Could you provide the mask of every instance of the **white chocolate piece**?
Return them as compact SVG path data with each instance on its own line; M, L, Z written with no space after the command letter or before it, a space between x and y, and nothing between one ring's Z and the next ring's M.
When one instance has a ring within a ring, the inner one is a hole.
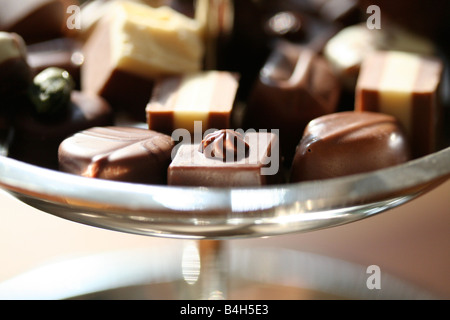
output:
M421 61L419 56L400 52L391 52L386 59L385 66L379 86L379 112L392 115L398 119L403 125L405 131L409 136L412 130L411 126L412 94L414 90L414 85L418 75Z

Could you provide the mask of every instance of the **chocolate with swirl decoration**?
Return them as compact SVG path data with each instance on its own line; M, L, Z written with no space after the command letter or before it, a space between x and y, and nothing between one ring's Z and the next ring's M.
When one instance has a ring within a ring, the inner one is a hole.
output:
M182 144L176 146L176 153L168 169L167 181L169 185L184 186L227 187L238 187L259 186L282 182L278 137L276 133L247 131L241 135L240 131L234 132L230 130L220 130L206 136L202 143ZM224 148L228 150L228 154L232 153L238 157L228 156Z
M205 157L224 161L237 161L248 156L249 148L249 144L244 139L243 135L233 130L226 129L222 129L206 135L199 147L199 152L203 153Z

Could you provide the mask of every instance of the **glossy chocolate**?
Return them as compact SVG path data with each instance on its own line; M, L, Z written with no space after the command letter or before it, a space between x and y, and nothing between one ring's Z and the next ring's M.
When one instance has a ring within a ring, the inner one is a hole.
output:
M264 129L280 129L280 142L282 151L286 156L291 157L307 123L313 119L336 110L340 92L340 84L325 60L311 50L301 46L282 41L278 45L262 69L251 93L245 114L244 124L245 128Z
M113 115L112 110L108 103L102 98L78 91L73 91L71 95L71 101L65 113L57 118L37 118L34 113L26 108L23 109L19 115L15 117L14 126L14 135L9 152L9 156L13 158L37 165L54 169L58 169L58 149L59 145L64 139L77 132L95 126L101 126L112 125L113 121Z
M248 150L243 153L241 157L227 157L225 161L219 152L216 157L207 155L200 144L182 144L177 146L176 154L168 170L168 185L187 186L226 187L251 186L257 186L281 182L280 175L280 162L278 148L278 138L274 133L246 132L243 138L246 144L239 144L231 148L232 152L248 145ZM219 136L223 137L223 132L219 132ZM204 137L207 141L211 136Z
M308 125L298 146L292 163L291 182L326 179L367 172L403 163L410 160L409 143L397 120L391 116L379 113L347 111L326 115L313 120Z
M109 127L95 127L79 132L63 141L59 148L59 166L62 171L93 178L140 183L157 184L162 184L166 183L167 168L171 159L171 153L174 143L170 136L146 129L130 127L107 126Z

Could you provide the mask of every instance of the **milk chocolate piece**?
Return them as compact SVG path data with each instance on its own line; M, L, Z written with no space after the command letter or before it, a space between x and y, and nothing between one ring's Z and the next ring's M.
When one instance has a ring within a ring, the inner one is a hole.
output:
M201 121L203 132L210 128L221 129L230 128L231 113L235 102L237 90L239 85L237 75L224 71L216 71L214 70L169 77L159 80L155 86L152 97L146 108L147 117L147 121L149 129L169 134L175 129L182 128L189 130L189 132L194 133L194 121Z
M380 29L369 29L365 22L349 26L341 30L326 43L324 50L324 55L329 62L335 72L340 78L345 88L353 94L360 69L362 61L369 55L375 51L380 50L392 50L410 52L430 55L434 53L436 49L432 41L421 36L415 34L395 25L385 25Z
M346 111L327 115L315 119L309 123L298 146L292 163L291 182L326 179L367 172L403 163L410 159L408 141L395 117L379 113Z
M177 146L176 154L168 170L168 184L180 186L196 186L217 187L258 186L280 182L280 168L278 146L278 138L276 134L265 132L241 132L237 134L228 130L222 130L205 136L202 144L206 142L206 149L200 144L182 144ZM211 134L220 142L214 145L207 143L212 139ZM219 148L222 152L212 152L221 143L226 149ZM224 154L232 154L224 160ZM236 138L229 140L230 135Z
M16 109L17 105L26 93L32 80L32 73L26 59L27 54L25 44L22 38L18 35L14 33L0 32L0 110L0 114L4 114L12 112L12 109Z
M437 58L407 53L390 51L376 52L364 60L358 80L356 91L355 111L374 111L393 115L399 120L408 136L414 159L435 151L437 118L440 113L439 91L443 66L441 61Z
M67 8L72 5L79 5L79 2L75 0L23 0L19 1L13 0L2 0L0 14L0 30L17 33L21 35L27 43L31 43L43 41L63 36L71 32L67 27L66 22L69 16Z
M82 176L103 179L138 183L159 184L166 184L167 169L171 159L171 153L174 143L171 137L157 132L141 128L129 127L110 126L106 127L94 127L77 133L63 141L59 148L59 162L60 170Z
M282 41L278 45L262 69L259 77L249 97L247 109L245 113L244 124L245 128L264 129L280 129L280 141L282 153L288 157L291 157L307 123L313 119L336 110L340 92L340 84L325 60L311 50L301 46Z
M177 74L201 70L204 49L201 34L201 28L197 22L167 7L153 8L143 4L131 2L117 2L110 14L99 23L84 47L85 61L82 67L82 89L103 97L116 109L124 110L140 119L145 120L145 107L150 98L153 84L155 79L164 75Z
M78 91L73 91L71 95L71 101L65 113L56 118L45 119L36 117L34 112L23 107L21 114L15 117L14 126L14 135L9 152L10 157L33 164L54 169L58 168L58 148L60 143L69 136L79 131L95 126L101 126L112 125L113 121L113 115L112 110L108 103L102 98Z
M76 83L78 88L80 85L80 70L84 60L84 56L82 52L82 43L76 39L68 38L59 38L33 44L27 46L27 59L28 63L32 69L34 74L37 74L47 68L52 67L57 67L68 71Z

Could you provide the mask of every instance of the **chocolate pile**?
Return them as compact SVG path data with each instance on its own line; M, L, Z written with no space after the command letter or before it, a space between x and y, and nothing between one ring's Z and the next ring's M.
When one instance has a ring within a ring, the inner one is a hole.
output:
M445 19L450 13L449 1L434 0L426 6L440 12L434 18L418 15L423 6L413 1L396 1L404 5L394 5L387 1L337 0L238 0L131 0L125 1L29 0L25 1L3 0L0 15L0 135L8 138L10 157L40 166L88 177L141 183L186 186L251 186L331 178L393 166L433 152L439 148L443 114L447 109L449 88L446 76L449 51L445 41L450 31ZM417 29L408 24L414 19L415 25L426 24L427 28Z

